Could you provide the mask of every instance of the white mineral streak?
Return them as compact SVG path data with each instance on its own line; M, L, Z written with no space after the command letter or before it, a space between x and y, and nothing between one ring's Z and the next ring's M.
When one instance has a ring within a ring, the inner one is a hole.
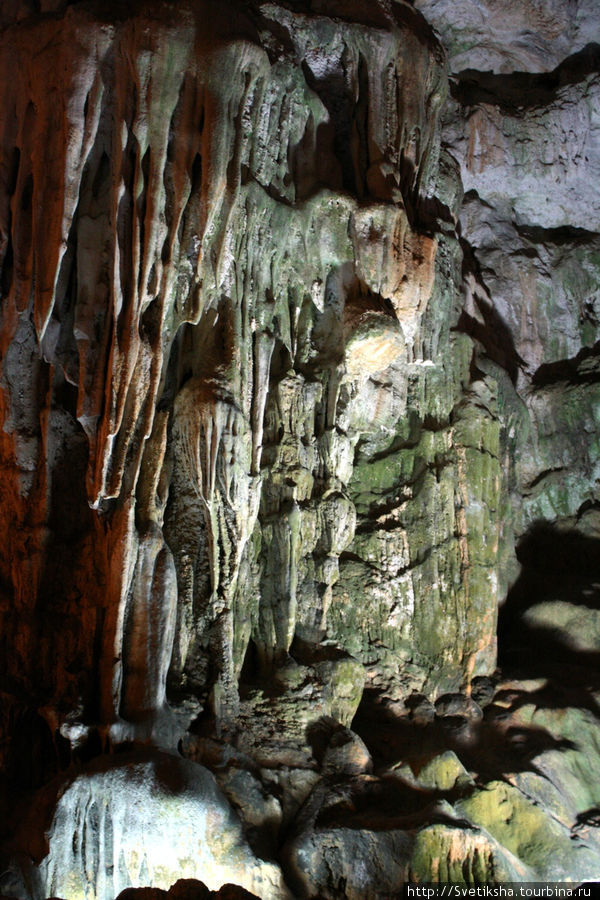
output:
M49 853L40 867L35 900L56 896L77 900L113 900L125 888L151 886L168 890L179 878L201 879L210 889L217 890L225 883L235 883L262 897L284 900L290 896L275 865L257 859L247 845L239 822L209 771L189 761L162 754L150 759L136 759L104 768L73 781L60 796L48 835Z
M176 572L172 554L165 542L159 529L153 529L140 538L124 631L124 669L119 713L124 720L141 723L131 734L139 739L154 739L160 744L164 739L171 746L172 736L168 733L161 739L160 731L163 723L153 721L155 717L168 716L166 700L166 679L171 660L176 616L177 589ZM113 730L113 738L125 736L117 730Z
M249 423L220 385L192 378L182 389L175 402L173 435L176 458L185 472L188 484L193 486L202 502L207 530L211 587L210 610L218 629L215 665L218 670L218 701L224 718L235 716L237 691L234 674L233 647L233 603L242 555L256 522L260 495L260 477L252 474L252 440Z

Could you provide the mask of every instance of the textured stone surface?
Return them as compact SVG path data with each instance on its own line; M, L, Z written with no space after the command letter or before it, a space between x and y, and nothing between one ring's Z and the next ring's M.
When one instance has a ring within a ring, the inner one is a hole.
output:
M203 6L173 12L159 3L151 12L105 24L78 3L57 19L29 22L4 34L3 64L24 76L2 123L8 169L4 181L6 317L4 331L5 464L16 494L3 506L12 526L5 561L16 567L27 555L28 580L19 584L9 631L21 682L31 685L39 675L27 672L34 646L20 647L15 631L39 594L64 642L62 667L47 678L46 706L96 703L95 717L117 741L133 737L173 744L177 731L165 702L165 683L206 703L221 726L236 720L237 683L250 637L264 671L298 637L316 644L327 634L327 618L341 555L355 534L357 518L350 487L356 447L369 438L381 452L406 409L406 365L415 365L417 337L433 288L437 242L419 227L420 204L435 175L439 148L437 115L445 90L440 50L413 13L356 10L357 22L340 31L325 14L309 16L266 4L235 14L232 44L226 13L211 18L210 30L197 31ZM59 482L70 459L79 466L67 510ZM43 33L47 46L29 83L30 47ZM70 102L48 108L43 98L54 90ZM94 585L85 580L89 558L98 572ZM49 160L54 161L56 185L43 177ZM52 68L56 52L68 59L65 71ZM50 416L36 425L50 390ZM39 524L27 522L30 508L39 509ZM399 54L413 60L410 69L399 68ZM100 681L100 696L91 700L93 682ZM370 419L375 397L382 413ZM69 553L69 579L60 566ZM328 635L344 646L344 634Z
M599 15L593 1L287 0L183 0L129 4L11 0L0 9L0 461L0 758L6 774L0 793L0 892L12 897L89 896L110 900L123 889L183 898L233 881L259 896L373 898L400 890L406 878L461 882L590 879L600 866L598 709L600 509L600 204ZM208 885L171 886L182 876Z
M594 0L539 0L527 5L510 0L462 0L458 3L447 0L415 0L414 4L425 16L439 34L449 55L453 73L467 69L508 74L514 72L544 72L555 68L567 57L600 38L600 25Z
M34 806L28 815L51 822L47 834L47 853L38 865L25 872L21 889L27 898L43 900L48 897L83 898L113 898L126 888L149 885L167 891L178 878L202 879L209 888L216 890L226 883L235 883L260 896L290 897L277 866L259 860L253 855L244 839L240 823L221 793L211 773L195 763L165 754L143 755L138 757L97 760L91 768L59 787L46 810L41 804Z

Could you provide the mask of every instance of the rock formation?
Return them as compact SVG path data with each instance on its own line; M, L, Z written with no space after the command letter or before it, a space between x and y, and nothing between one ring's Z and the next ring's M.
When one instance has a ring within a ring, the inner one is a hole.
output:
M600 878L600 563L600 118L600 18L594 0L540 0L530 8L507 0L157 0L124 4L97 0L9 0L0 11L0 521L0 758L2 762L0 893L23 900L161 897L237 896L364 899L396 894L407 880L475 883Z

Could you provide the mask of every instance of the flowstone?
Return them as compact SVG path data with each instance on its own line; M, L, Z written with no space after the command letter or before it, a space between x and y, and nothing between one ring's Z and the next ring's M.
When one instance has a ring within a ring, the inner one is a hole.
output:
M372 897L399 891L407 879L476 883L557 878L576 882L599 871L598 722L600 479L599 118L599 19L592 0L515 4L513 0L179 0L107 5L95 0L7 0L0 11L0 444L0 869L0 893L12 897L112 900L119 891L145 888L183 897L172 885L184 876L219 891L230 880L261 898Z
M226 883L238 884L258 896L286 899L290 897L278 866L257 859L245 842L240 823L208 770L190 761L165 754L145 752L119 758L99 759L89 768L66 783L56 785L53 798L46 790L46 810L40 803L30 811L30 815L48 819L47 852L39 865L27 868L14 896L35 900L61 896L68 900L114 898L127 887L151 886L168 890L179 878L202 879L210 889L216 890Z

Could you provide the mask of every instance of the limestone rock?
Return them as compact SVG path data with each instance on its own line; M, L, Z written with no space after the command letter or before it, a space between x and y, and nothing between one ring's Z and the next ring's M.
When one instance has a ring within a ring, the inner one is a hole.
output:
M441 47L416 13L384 4L347 4L351 20L340 30L336 4L309 12L258 2L213 15L206 4L154 5L108 23L87 6L58 4L54 14L38 17L17 5L6 16L20 23L3 32L3 66L20 77L2 126L2 238L6 315L3 319L3 465L14 479L4 525L12 535L1 570L11 584L11 561L34 559L28 582L17 586L16 616L7 633L13 644L42 583L57 632L70 621L57 677L39 676L26 661L40 655L22 645L12 678L42 693L60 728L78 703L117 742L132 739L174 746L195 712L205 709L222 731L235 729L239 698L236 684L251 640L264 670L298 638L316 644L328 637L345 647L328 620L341 555L352 540L358 519L349 486L360 437L383 441L405 410L406 389L388 387L413 361L434 288L438 241L427 231L423 206L439 157L439 112L446 87ZM73 458L76 485L67 504L61 482ZM371 422L368 398L377 396L381 414ZM47 92L66 97L63 106L45 102ZM34 66L31 47L46 46ZM56 167L50 183L44 179L49 160ZM26 522L31 507L40 513L31 527ZM54 65L57 53L67 61L59 73ZM47 490L39 479L48 459Z
M31 884L25 895L32 900L43 900L49 896L109 898L130 887L154 887L167 891L178 878L202 879L210 889L218 890L224 883L236 883L261 896L289 898L279 867L255 858L244 839L240 823L208 770L192 762L165 754L147 754L97 760L89 770L59 787L50 816L47 853L40 862L24 872L23 890Z
M565 825L577 834L578 826L582 826L586 837L598 844L597 823L592 812L600 806L600 796L597 788L598 768L598 735L595 716L590 710L566 705L563 709L536 707L535 702L523 705L515 711L514 718L519 726L542 728L552 735L556 743L539 751L535 758L537 779L534 788L530 777L524 785L523 773L515 775L515 783L526 793L537 799L541 790L548 787L553 795L552 799L546 794L543 803L544 807L556 812ZM545 783L540 787L540 780Z
M600 849L598 636L600 516L600 197L599 18L595 0L412 0L180 0L127 4L49 0L7 0L0 11L0 590L0 891L9 896L113 899L121 889L178 897L245 890L264 898L290 895L282 874L299 897L376 897L400 892L406 879L474 882L588 878L598 871ZM17 821L31 796L30 818Z
M294 889L300 898L310 898L317 892L326 900L332 900L341 894L349 900L374 900L384 892L400 891L408 877L409 863L413 841L406 833L399 831L376 832L365 829L336 828L305 836L297 841L288 849L289 859L288 868Z
M562 600L556 600L530 606L524 613L522 619L525 624L534 630L543 629L553 633L559 641L571 650L578 652L600 652L600 611L587 609L566 602Z
M426 788L449 791L459 785L463 787L474 783L472 778L453 751L446 751L426 764L418 773L418 783Z
M449 54L453 71L458 72L467 69L498 73L525 72L543 72L553 69L567 57L579 51L590 42L598 42L600 28L593 0L580 0L567 4L554 0L541 0L530 8L510 0L466 0L458 4L448 0L415 0L415 5L439 33Z
M276 851L283 815L281 805L278 799L267 791L259 779L246 769L231 766L222 771L216 770L215 775L218 785L240 817L246 834L252 846L256 848L266 857L272 857Z
M350 724L358 708L362 695L365 677L363 668L357 661L342 654L339 659L326 659L302 668L304 676L299 685L285 692L253 690L240 705L240 721L242 725L236 741L238 747L261 764L267 766L275 764L294 767L305 768L315 764L309 741L310 727L321 718L333 719L344 727Z
M460 802L457 806L471 821L487 830L496 840L516 857L522 860L539 879L551 881L589 880L598 866L598 855L590 847L574 845L569 831L554 820L550 814L527 799L520 792L510 785L495 782L487 785L483 791L476 792L469 798Z
M563 87L539 105L534 105L527 116L520 112L505 108L500 98L490 97L491 103L466 96L467 114L464 129L455 141L449 126L448 134L453 152L461 162L461 172L465 193L475 192L480 200L504 211L511 211L516 226L549 229L568 227L597 231L598 213L596 198L586 197L585 180L598 168L598 124L594 112L599 86L597 75L590 75L579 83ZM527 163L531 153L541 164L535 175ZM524 140L528 144L527 156L522 149Z
M373 767L371 756L366 746L360 737L347 728L336 728L330 736L322 761L322 767L324 774L338 777L342 775L356 775L371 772Z
M494 840L492 836L483 832L467 832L444 825L433 825L420 831L416 839L411 864L411 877L418 881L459 883L464 885L526 881L532 879L534 873Z
M482 713L481 709L473 699L462 694L447 694L438 698L435 703L435 709L437 717L442 717L457 716L477 721L482 718Z

